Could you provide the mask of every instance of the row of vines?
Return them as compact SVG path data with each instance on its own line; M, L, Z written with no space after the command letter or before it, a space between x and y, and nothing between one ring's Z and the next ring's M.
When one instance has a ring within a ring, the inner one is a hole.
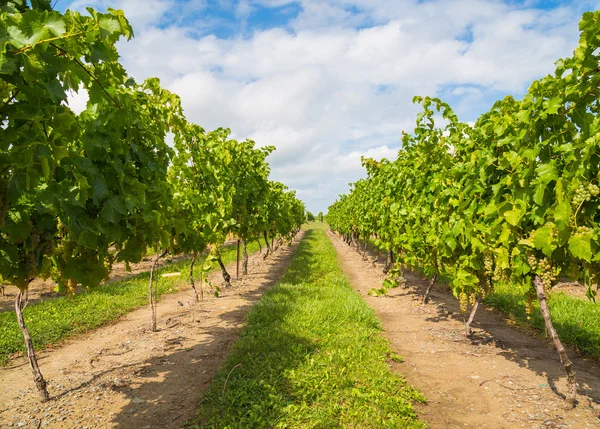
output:
M467 336L479 303L500 281L526 289L527 312L537 298L548 333L552 338L568 377L568 404L575 405L576 382L571 363L553 326L545 297L562 275L588 286L588 298L595 299L593 285L598 282L600 254L599 194L600 150L600 12L588 12L580 21L580 39L572 57L556 61L556 72L534 82L522 100L509 97L497 102L472 125L460 121L447 104L435 98L414 98L423 107L413 133L403 135L402 147L395 162L362 159L368 177L355 183L350 191L330 207L327 219L332 228L351 242L375 236L377 244L388 251L388 260L395 260L391 279L386 279L382 293L400 277L402 267L420 268L432 276L431 286L439 275L446 275L463 311L473 306L467 324Z
M245 245L246 241L264 238L269 252L275 239L282 241L295 235L304 219L304 205L282 184L268 180L270 170L266 159L274 147L258 148L252 140L240 142L231 139L227 128L208 132L185 118L178 96L162 88L155 77L138 84L121 66L115 44L121 38L133 38L133 30L121 11L112 10L102 14L90 8L85 15L75 11L54 12L49 0L10 0L0 5L0 122L0 280L19 287L14 309L25 340L34 380L43 400L50 398L22 314L29 283L37 277L52 278L62 291L72 294L79 285L91 289L106 280L115 262L136 263L152 248L158 251L155 262L166 253L191 255L190 281L194 289L193 262L209 246L212 250L201 271L201 282L213 263L218 262L228 283L229 276L220 258L219 247L231 232ZM78 115L69 108L67 93L82 91L89 95L86 109ZM150 275L150 303L154 313ZM247 253L243 261L247 272Z

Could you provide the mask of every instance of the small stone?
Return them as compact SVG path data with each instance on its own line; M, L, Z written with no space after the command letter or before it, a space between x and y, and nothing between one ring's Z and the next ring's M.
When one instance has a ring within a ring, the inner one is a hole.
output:
M146 402L145 400L138 397L134 397L132 401L132 403L137 404L141 404Z

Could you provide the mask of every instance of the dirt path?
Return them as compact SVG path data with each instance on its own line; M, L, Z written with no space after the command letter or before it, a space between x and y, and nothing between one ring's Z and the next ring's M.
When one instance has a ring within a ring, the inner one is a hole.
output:
M497 312L484 307L476 317L474 338L467 339L464 334L463 315L459 313L458 303L448 290L434 289L430 303L422 306L419 299L427 285L427 280L413 274L406 274L410 288L390 290L388 296L377 298L366 295L372 287L380 287L382 276L381 265L365 261L352 249L330 233L330 237L337 251L341 267L353 286L376 312L382 321L385 335L390 341L392 349L405 359L405 363L393 363L394 368L425 394L430 404L419 408L423 418L433 428L542 428L546 429L569 428L579 429L600 427L600 367L597 363L578 358L573 359L579 385L579 405L575 410L566 411L561 397L566 390L564 371L555 351L548 343L507 325L505 319Z
M69 341L63 347L39 353L41 369L50 383L49 388L53 401L40 405L34 388L31 373L24 359L9 369L0 369L0 427L51 428L178 428L194 414L199 399L237 338L250 306L261 297L263 291L277 281L285 270L304 232L300 232L292 247L282 247L265 262L259 254L250 258L249 275L241 280L233 280L231 288L223 289L220 298L207 297L203 303L195 304L191 289L165 296L158 304L159 332L149 332L149 309L143 308L132 312L113 325L101 328L86 336ZM211 274L211 281L220 283L222 278L219 272ZM231 263L227 270L234 273L235 265Z

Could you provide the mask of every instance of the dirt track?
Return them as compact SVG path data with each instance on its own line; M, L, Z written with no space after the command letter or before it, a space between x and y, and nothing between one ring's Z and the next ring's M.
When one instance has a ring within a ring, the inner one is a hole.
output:
M556 353L550 344L507 325L501 314L485 307L479 311L474 325L476 334L469 340L464 335L463 315L459 311L457 301L447 289L434 288L430 302L427 306L420 303L420 297L427 286L427 280L407 272L408 288L391 289L387 296L377 298L366 295L372 287L380 287L383 277L381 264L372 265L373 254L367 261L337 237L328 233L338 253L340 265L353 286L376 312L383 323L384 335L390 340L392 349L405 359L405 363L392 363L393 367L426 395L429 403L418 410L433 429L448 428L545 428L570 428L579 429L600 427L600 367L597 363L578 358L573 359L579 386L579 405L575 410L565 411L562 397L566 387L564 371Z
M251 304L261 297L263 292L281 277L304 232L301 232L291 248L283 247L265 262L260 255L253 255L250 260L249 275L241 280L233 280L231 289L223 289L220 298L208 297L203 303L195 304L191 289L165 296L158 304L159 331L154 333L148 330L149 309L143 308L132 312L115 323L73 340L54 350L39 353L41 370L49 382L49 390L54 399L44 405L39 403L29 368L23 358L14 362L10 369L0 369L0 427L53 428L178 428L194 414L198 400L206 388L237 338ZM216 283L222 280L219 272L212 275L211 280ZM232 263L227 270L235 272Z

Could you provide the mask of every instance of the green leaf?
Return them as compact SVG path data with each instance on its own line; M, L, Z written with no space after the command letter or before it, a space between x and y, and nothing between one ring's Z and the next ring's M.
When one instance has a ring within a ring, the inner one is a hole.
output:
M513 209L505 212L504 216L508 223L514 226L517 226L524 215L525 211L520 208L521 207L513 206Z
M183 234L186 230L186 226L185 221L181 219L177 219L175 222L175 230L178 235Z
M55 80L51 80L51 81L46 83L46 88L52 99L56 104L62 101L66 101L67 97L65 92L62 86L59 82Z
M54 157L57 162L64 158L68 157L69 156L69 152L67 147L63 146L59 146L53 145L52 150Z
M50 13L45 21L43 25L43 29L46 30L49 36L61 36L66 30L66 26L64 21L59 14L55 13Z
M538 175L538 179L539 183L546 185L552 181L558 180L558 173L556 169L555 162L553 159L551 162L542 164L535 169Z
M563 107L563 102L561 98L559 97L553 97L552 99L544 101L543 103L545 110L546 114L557 114L559 110Z
M591 242L592 234L573 234L569 240L569 249L572 255L577 258L582 259L585 261L590 262L592 257Z
M500 121L494 128L494 133L499 137L501 137L505 132L507 128L507 126L506 122L502 121Z
M100 216L109 222L114 223L118 223L120 220L122 215L124 215L127 213L123 202L120 197L115 195L107 200L104 204L103 208L100 213Z
M535 248L541 250L546 256L551 257L552 253L556 247L554 243L553 233L553 229L549 226L543 226L535 231L534 240L533 240Z
M509 258L508 249L504 248L499 248L495 253L495 257L496 265L502 269L506 269L510 268L510 263Z
M385 295L386 292L385 289L381 288L379 289L373 288L369 290L368 295L378 297Z
M31 55L27 53L21 55L23 67L23 75L27 81L31 82L37 80L42 73L44 69L44 65L39 59L36 55Z
M48 161L47 157L40 155L38 155L38 159L40 162L44 174L44 178L47 180L50 176L50 170Z
M37 9L41 10L50 11L52 10L51 0L31 0L31 4L33 9Z
M0 74L11 74L17 71L19 66L17 59L13 57L10 57L0 52Z
M107 196L109 195L109 191L107 187L106 182L104 178L100 176L96 176L94 179L93 188L93 192L92 197L96 205L101 201Z
M161 248L166 249L170 246L170 234L165 230L161 230L160 233Z
M544 202L545 190L546 192L547 185L542 183L540 183L535 187L535 191L533 199L536 204L540 206L542 206Z
M557 224L561 223L568 224L571 213L571 205L567 202L562 202L555 207L554 212L554 218Z
M35 45L48 39L60 36L65 32L65 23L58 12L51 12L37 13L33 11L28 11L23 17L20 23L20 29L27 38L24 44L27 45Z
M398 287L398 286L397 282L396 282L391 279L387 278L383 280L383 287L388 289L390 288L394 288Z
M593 12L585 12L582 17L579 23L579 30L582 31L586 30L589 26L593 25L595 21L595 17Z
M110 16L103 16L99 21L99 26L102 30L104 36L111 35L114 33L119 33L121 30L121 26L118 19L114 17Z
M90 186L86 177L81 174L77 173L74 173L77 182L77 186L78 186L81 193L85 193L89 188L90 190Z
M523 245L533 248L535 247L535 245L532 239L527 238L525 239L520 239L517 243Z
M517 119L521 122L527 124L529 124L530 120L530 116L528 111L526 110L520 110L516 115Z

